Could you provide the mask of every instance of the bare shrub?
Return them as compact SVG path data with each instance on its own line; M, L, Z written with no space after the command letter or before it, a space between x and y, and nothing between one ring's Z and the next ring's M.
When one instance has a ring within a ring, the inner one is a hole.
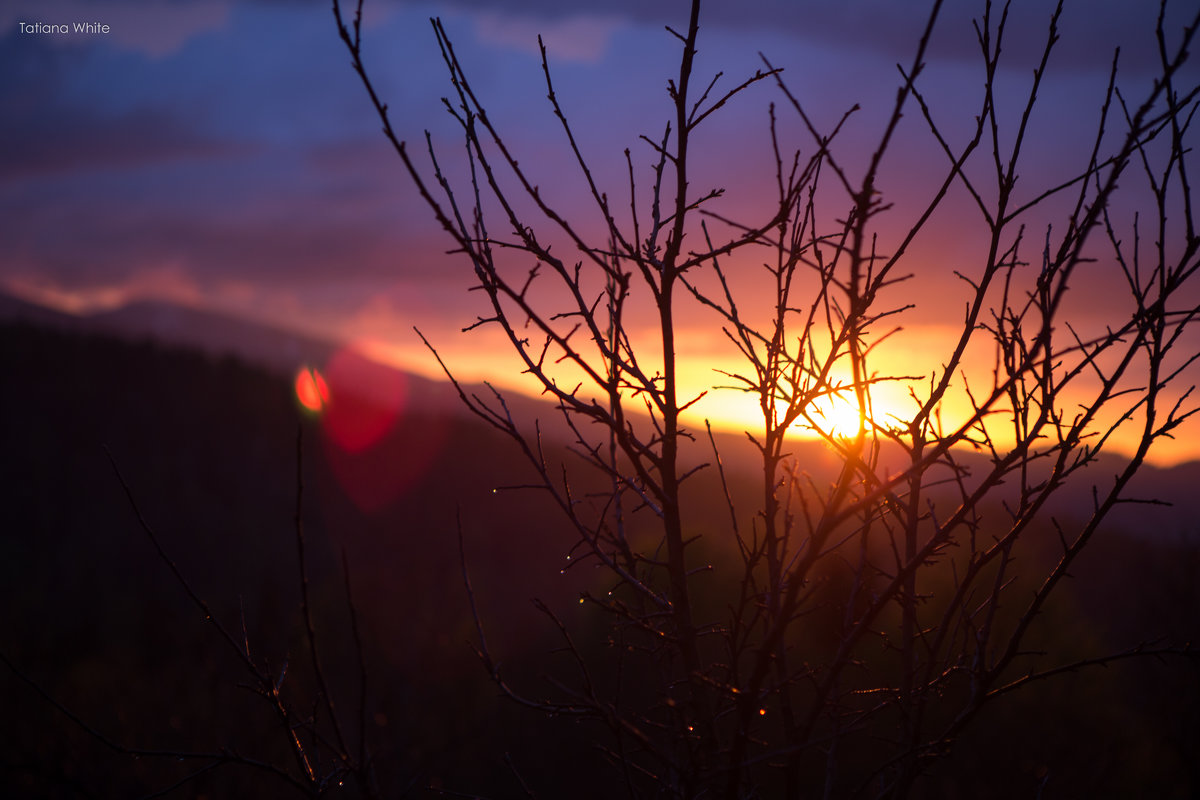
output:
M1200 262L1187 166L1198 87L1181 78L1198 20L1175 32L1158 16L1160 69L1154 84L1136 98L1119 88L1116 58L1107 87L1098 87L1095 126L1070 175L1034 187L1028 163L1039 92L1057 42L1062 3L1055 9L1027 92L1012 109L997 81L1008 11L986 3L975 28L983 81L978 103L951 120L922 89L927 53L942 3L936 3L870 150L840 147L857 118L852 108L832 128L820 125L771 62L729 89L695 71L701 3L693 2L685 28L668 30L680 50L678 73L668 84L667 122L627 151L619 188L589 165L558 95L543 45L542 66L549 103L601 231L575 219L543 193L510 134L496 128L440 21L432 23L453 88L445 104L462 129L467 178L453 182L429 136L421 157L399 138L365 65L360 4L350 13L334 0L339 30L399 159L489 302L491 312L471 325L502 330L522 368L557 405L577 458L561 465L545 454L540 431L516 421L501 395L460 394L472 412L510 436L538 473L536 486L560 508L573 535L572 561L597 564L604 580L580 579L581 600L606 622L576 630L557 609L544 609L574 664L572 674L539 687L510 685L480 626L479 654L495 682L516 701L556 716L597 719L609 732L602 744L631 796L904 796L993 701L1044 678L1149 652L1190 652L1171 643L1086 655L1049 650L1038 620L1112 508L1134 500L1128 486L1154 446L1196 411L1187 383L1195 359L1195 273ZM750 395L762 417L747 435L757 463L755 508L735 503L716 438L687 413L699 397L682 393L677 355L682 315L705 309L739 361L712 382ZM913 374L898 373L881 354L906 335L898 326L915 302L905 279L935 267L913 261L913 244L931 237L949 208L975 226L977 260L954 269L963 304L945 310L954 328L936 362ZM758 218L739 219L721 190L704 191L706 168L692 154L695 132L757 85L778 92L767 119L775 169L758 186L773 199ZM924 165L929 194L890 198L878 180L885 165L907 156L897 132L903 116L920 117L942 159ZM1072 317L1081 283L1109 281L1122 309L1100 326ZM837 460L830 472L793 455L798 427L820 437ZM903 386L910 405L879 407L883 386ZM837 404L852 407L857 420L848 430L831 422ZM1053 499L1077 487L1075 514L1063 514ZM797 119L806 139L790 143L781 116ZM1131 219L1116 198L1140 183ZM1133 449L1101 463L1129 431ZM723 517L711 514L712 495L728 499Z

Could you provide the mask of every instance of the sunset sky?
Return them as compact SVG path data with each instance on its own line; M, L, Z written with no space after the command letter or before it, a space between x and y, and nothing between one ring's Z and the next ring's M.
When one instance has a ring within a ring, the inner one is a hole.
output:
M0 14L0 290L67 310L89 311L149 297L214 309L344 340L363 340L405 368L433 375L437 367L411 330L418 325L462 377L511 383L511 359L494 337L458 333L480 310L467 263L443 254L449 245L392 155L335 29L328 4L271 0L182 2L9 0ZM545 100L535 37L544 36L562 103L612 195L624 194L623 152L627 146L647 172L654 154L637 137L659 137L670 112L664 87L677 68L678 47L663 26L686 27L686 2L519 0L467 0L435 4L367 0L366 59L402 137L419 144L428 128L450 164L462 147L439 100L450 91L428 19L440 15L498 127L567 209L584 209L585 194L555 177L573 174L560 129ZM896 62L910 63L927 3L868 0L833 2L709 2L703 10L698 71L703 83L718 70L729 87L761 66L760 52L770 58L819 123L831 127L855 102L864 108L845 134L845 158L875 141L898 84ZM1143 0L1069 1L1062 29L1025 169L1030 185L1046 185L1084 165L1115 47L1122 46L1120 84L1135 98L1148 87L1155 65L1154 4ZM901 320L907 339L891 356L903 371L934 355L961 314L964 295L951 271L969 269L979 245L951 207L915 247L912 292L919 306ZM696 145L707 161L696 182L729 189L722 208L736 216L772 187L766 107L781 94L763 83L714 118ZM946 119L972 119L983 79L971 23L983 4L955 1L943 12L922 85ZM1039 57L1052 2L1019 0L1013 6L1000 99L1017 107ZM898 205L896 226L906 223L904 201L929 189L928 164L941 158L914 108L902 127L903 147L884 168L882 191ZM688 312L680 352L699 384L729 353L711 318ZM1073 309L1087 324L1104 326L1113 287L1087 280ZM20 25L87 23L108 25L109 33L23 33ZM1200 457L1196 425L1158 458L1164 462ZM1167 19L1182 19L1189 3L1173 2ZM799 135L787 149L811 145Z

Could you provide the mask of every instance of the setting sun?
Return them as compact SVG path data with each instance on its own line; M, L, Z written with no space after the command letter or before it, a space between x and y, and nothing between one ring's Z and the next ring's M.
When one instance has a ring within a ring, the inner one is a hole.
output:
M862 417L858 403L852 396L833 395L813 403L809 415L810 422L799 422L796 427L805 434L812 435L824 434L836 438L853 438L859 433L861 425L865 422Z

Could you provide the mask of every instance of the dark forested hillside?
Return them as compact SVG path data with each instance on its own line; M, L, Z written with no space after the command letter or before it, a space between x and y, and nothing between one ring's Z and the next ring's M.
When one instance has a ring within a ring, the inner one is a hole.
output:
M336 673L352 649L341 582L340 552L346 552L369 657L368 737L379 753L379 770L394 785L496 784L505 750L521 750L504 730L514 710L500 703L470 647L474 632L461 581L455 517L461 515L485 610L499 640L527 647L543 630L529 599L562 600L560 566L569 546L551 517L527 497L491 493L497 483L519 478L507 442L457 413L400 417L382 442L357 454L338 451L322 434L320 421L299 412L289 381L230 358L17 325L0 327L0 443L0 484L5 514L0 535L0 597L5 619L1 652L27 677L114 742L133 748L216 752L236 744L243 756L280 757L278 733L249 692L236 687L248 677L154 553L113 467L119 469L141 512L179 567L227 627L240 634L243 616L254 656L302 671L295 532L297 433L303 431L305 533L325 646ZM83 732L8 669L1 672L5 721L0 726L0 782L20 795L130 797L161 789L203 764L124 757ZM277 780L245 770L224 769L205 775L196 785L220 795ZM352 481L381 482L384 500L360 509ZM515 715L532 737L542 721ZM346 708L358 695L346 678Z
M162 791L207 765L204 759L133 757L107 745L185 753L228 753L286 764L286 746L258 698L244 688L244 670L157 556L117 475L118 469L146 523L222 623L302 694L307 684L296 552L297 440L300 436L303 516L318 627L340 707L357 726L359 684L340 568L345 553L369 664L364 726L381 782L397 797L406 786L418 797L443 789L498 798L523 796L517 772L543 797L608 797L615 779L590 745L601 733L504 703L470 648L475 632L462 583L457 534L460 519L481 613L509 675L536 694L542 675L560 670L556 633L529 601L541 597L590 645L588 609L574 600L590 584L586 566L564 572L572 540L538 494L491 490L527 479L511 443L453 409L435 414L427 405L397 416L380 442L354 451L336 446L317 417L300 412L289 381L235 359L16 324L0 326L0 498L0 604L4 609L0 651L15 669L0 668L0 779L7 797L134 797ZM931 796L1010 796L1085 797L1109 793L1183 797L1200 789L1195 728L1200 678L1194 664L1150 661L1070 674L997 706L930 779ZM1132 536L1114 529L1100 541L1047 616L1040 637L1078 658L1161 637L1181 642L1199 632L1198 550L1185 514ZM264 771L232 766L205 771L180 796L242 796L285 793L288 786ZM711 487L697 491L693 522L701 534L723 517L721 501ZM1179 493L1188 468L1157 474L1156 484ZM38 693L43 691L95 730L89 734ZM719 540L706 552L722 558Z

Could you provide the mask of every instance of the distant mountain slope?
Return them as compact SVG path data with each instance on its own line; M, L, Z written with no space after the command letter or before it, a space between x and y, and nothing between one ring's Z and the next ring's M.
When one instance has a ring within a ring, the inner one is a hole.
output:
M43 327L64 330L86 330L89 326L88 318L59 311L0 292L0 322L26 323Z
M129 340L150 339L166 344L186 346L215 355L234 355L268 368L290 372L299 362L322 363L338 348L335 343L265 325L231 315L189 307L164 301L139 301L110 310L80 314L63 312L0 292L0 321L23 322L53 329L104 333Z
M149 337L164 343L189 346L212 354L233 354L253 363L288 374L302 363L317 365L325 363L338 347L334 343L226 314L198 309L161 301L139 301L113 310L96 313L86 317L95 329L125 337Z
M23 322L50 329L103 334L134 342L146 340L192 349L214 356L232 356L290 379L302 365L322 368L344 347L339 343L260 323L228 314L193 308L163 301L141 301L107 311L78 315L61 312L0 293L0 321ZM409 406L424 410L459 411L455 393L447 383L427 379L374 361L371 366L373 372L383 371L403 375ZM353 388L371 397L377 388L368 379Z

